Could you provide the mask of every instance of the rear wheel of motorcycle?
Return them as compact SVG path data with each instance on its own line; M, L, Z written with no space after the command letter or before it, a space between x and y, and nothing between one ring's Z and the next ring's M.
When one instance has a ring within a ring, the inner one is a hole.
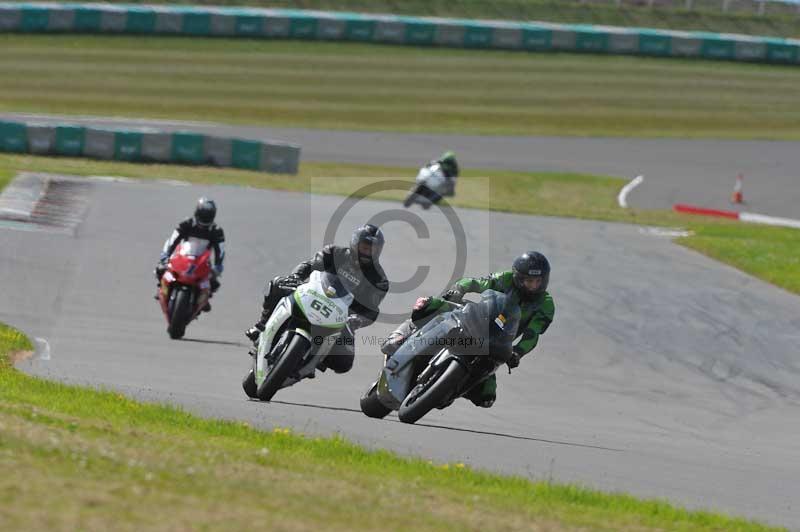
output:
M171 339L179 339L184 336L186 327L188 323L191 312L191 300L189 290L179 290L175 297L172 308L169 325L167 331Z
M369 389L360 399L360 407L363 413L368 417L382 419L392 411L383 405L380 401L377 394L377 381Z
M247 396L251 398L257 398L257 388L255 380L255 375L253 370L251 369L248 374L243 381L242 384L243 389Z
M305 354L311 347L309 340L299 334L294 334L275 364L271 367L265 379L257 390L257 397L263 401L269 401L280 388L283 383L297 368L301 360Z
M439 375L413 388L401 405L398 412L399 420L405 423L415 423L431 410L444 403L454 392L468 371L456 361L452 361Z

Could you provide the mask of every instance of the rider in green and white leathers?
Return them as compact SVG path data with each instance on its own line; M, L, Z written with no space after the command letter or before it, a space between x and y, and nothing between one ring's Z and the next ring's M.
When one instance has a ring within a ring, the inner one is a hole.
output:
M518 302L521 312L521 318L517 336L517 342L513 349L513 357L508 363L510 367L516 367L522 357L534 349L538 343L539 336L545 332L553 320L555 308L552 296L546 290L549 279L550 268L546 258L541 254L534 252L528 252L517 258L512 269L508 271L500 271L481 278L464 278L458 281L440 297L420 298L415 305L411 317L389 336L381 351L391 356L404 341L416 331L417 327L414 322L448 309L445 300L460 302L465 293L481 293L490 289L510 295ZM496 397L496 379L493 374L474 394L470 394L469 399L478 406L488 407L492 405ZM538 284L535 288L528 289L526 283L532 279L536 279Z

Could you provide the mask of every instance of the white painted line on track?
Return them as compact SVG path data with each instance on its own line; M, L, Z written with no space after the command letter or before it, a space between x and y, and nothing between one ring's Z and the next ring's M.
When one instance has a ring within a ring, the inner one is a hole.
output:
M132 178L114 176L88 176L84 179L88 179L94 181L106 183L106 182L113 183L135 183L138 181Z
M71 236L74 232L70 229L57 227L46 225L42 225L31 222L12 220L0 220L0 230L12 230L28 232L43 233L55 234Z
M618 195L618 203L621 208L628 208L627 200L627 196L632 190L643 182L643 175L639 175L633 179L628 183L624 186L623 186Z
M739 215L739 220L744 222L765 224L767 225L789 227L800 229L800 220L776 217L753 213L741 212Z
M159 179L151 181L156 184L177 187L188 187L193 186L193 183L185 181L176 180L168 179ZM143 179L141 182L145 182Z
M14 216L29 219L31 215L30 211L23 209L10 208L2 207L0 210L0 216Z
M164 179L136 178L120 176L96 175L83 176L67 174L60 174L44 172L20 172L16 177L33 177L45 179L76 182L118 183L129 184L156 184L185 187L194 186L191 182L172 179Z
M155 184L171 186L178 186L182 187L193 186L190 182L171 179L158 179L132 178L116 176L95 176L94 175L85 177L75 176L60 176L58 177L72 179L77 181L86 180L102 183L144 184Z
M51 360L51 350L49 342L46 339L37 337L34 342L37 344L37 353L40 360L47 361Z
M639 233L652 236L675 238L692 236L694 232L680 229L676 229L653 227L639 227Z

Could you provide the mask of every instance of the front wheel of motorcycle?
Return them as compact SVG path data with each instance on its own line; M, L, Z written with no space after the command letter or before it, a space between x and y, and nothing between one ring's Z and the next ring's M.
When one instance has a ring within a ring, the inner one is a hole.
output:
M410 391L399 408L398 415L401 422L413 424L424 416L431 410L442 404L452 395L467 373L466 369L453 359L449 364L437 377L433 377L427 381L416 386Z
M251 369L248 374L245 378L242 383L243 390L249 398L257 398L257 388L255 380L255 375L253 370Z
M281 354L275 364L270 367L265 379L257 389L257 397L263 401L270 401L280 388L283 383L292 373L298 366L303 357L311 347L310 340L299 334L294 334Z
M377 392L377 381L369 389L360 399L360 408L365 415L372 418L382 419L391 412L391 409L384 406L378 397Z
M179 339L184 336L186 327L189 321L191 314L191 295L189 290L179 290L175 297L172 308L169 325L167 331L171 339Z

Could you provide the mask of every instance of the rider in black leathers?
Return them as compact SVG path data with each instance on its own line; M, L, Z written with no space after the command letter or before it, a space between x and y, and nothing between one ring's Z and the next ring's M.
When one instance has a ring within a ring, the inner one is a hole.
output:
M225 238L223 229L214 223L217 210L215 202L207 197L201 197L197 203L193 217L188 218L180 222L165 243L158 263L155 269L155 274L160 287L161 278L166 271L169 258L181 242L190 238L195 238L206 240L214 253L214 260L210 280L211 295L219 289L220 283L218 279L222 275L225 255L224 246ZM210 302L202 310L207 312L211 310Z

